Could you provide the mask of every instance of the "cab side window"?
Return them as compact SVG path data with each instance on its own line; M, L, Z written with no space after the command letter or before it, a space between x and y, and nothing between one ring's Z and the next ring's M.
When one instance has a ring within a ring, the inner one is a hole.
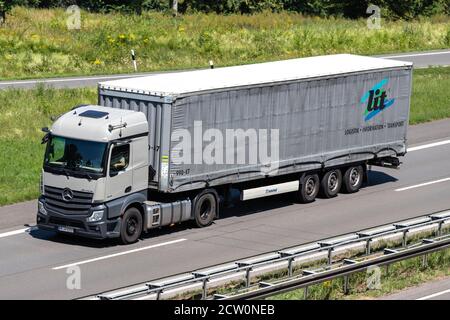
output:
M130 146L131 145L127 144L126 145L122 145L120 146L114 147L111 154L110 169L110 175L124 170L128 167L129 163L130 153Z

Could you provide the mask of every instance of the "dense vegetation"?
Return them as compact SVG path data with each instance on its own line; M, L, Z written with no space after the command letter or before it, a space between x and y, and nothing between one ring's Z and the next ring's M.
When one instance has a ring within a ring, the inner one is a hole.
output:
M60 75L117 73L131 72L130 49L136 50L139 71L151 71L206 67L211 58L217 66L231 65L325 54L341 53L374 54L392 52L450 48L450 18L445 16L419 19L408 22L383 20L380 30L368 30L366 19L357 19L306 17L297 13L282 12L278 13L264 12L251 15L230 14L224 15L198 13L182 15L176 18L163 13L146 11L139 15L113 12L104 14L81 11L81 30L71 30L67 28L68 15L64 9L31 9L23 7L15 7L5 25L0 28L0 78L29 78Z
M302 14L328 16L333 15L349 17L353 18L366 16L366 10L370 3L383 9L386 16L397 18L412 18L421 15L448 14L450 10L450 0L444 0L328 0L313 0L309 1L295 0L178 0L180 12L196 11L222 13L253 13L265 10L279 11L284 10L294 11ZM46 8L53 7L66 7L75 3L83 8L94 11L109 11L114 10L139 12L143 10L168 10L171 5L171 0L0 0L0 9L2 2Z
M78 89L65 89L57 90L40 87L33 90L0 90L0 126L2 130L0 137L0 148L1 152L0 163L0 205L3 205L36 198L39 192L38 187L40 170L42 165L44 148L40 143L43 134L39 128L51 125L50 116L66 112L76 104L85 103L96 103L96 88ZM416 123L450 117L450 90L450 68L433 68L414 71L414 79L410 123Z

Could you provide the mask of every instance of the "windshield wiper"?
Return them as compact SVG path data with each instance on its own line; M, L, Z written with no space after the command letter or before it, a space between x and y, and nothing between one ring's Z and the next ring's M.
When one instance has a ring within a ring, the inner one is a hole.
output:
M69 179L70 176L68 170L67 169L63 167L62 170L68 179Z
M91 175L87 172L83 170L81 170L81 166L82 165L79 164L75 165L74 170L75 168L74 172L76 169L77 174L79 174L86 177L88 180L92 180L93 179Z
M89 173L82 171L80 172L85 175L88 179L89 181L93 179L92 177Z

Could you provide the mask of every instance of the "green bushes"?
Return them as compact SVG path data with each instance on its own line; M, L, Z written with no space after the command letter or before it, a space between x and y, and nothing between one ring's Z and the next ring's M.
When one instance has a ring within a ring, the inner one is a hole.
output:
M450 4L448 0L329 0L313 0L309 1L287 0L179 0L179 11L184 12L212 12L220 14L228 14L233 13L250 14L267 10L275 11L288 10L308 15L329 16L341 16L355 18L367 16L366 10L370 3L378 5L382 10L385 17L411 19L420 16L429 16L437 14L450 14ZM164 11L170 8L171 0L165 0L53 0L12 0L18 5L30 5L43 8L58 7L66 7L75 3L81 7L90 11L105 12L113 11L138 12L142 10L155 10Z
M443 43L445 44L443 45L450 47L450 27L448 27L447 31L444 37Z

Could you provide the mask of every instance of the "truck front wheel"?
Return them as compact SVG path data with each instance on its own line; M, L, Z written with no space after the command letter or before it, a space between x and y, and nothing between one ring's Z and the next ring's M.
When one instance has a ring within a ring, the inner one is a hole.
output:
M357 192L361 188L363 181L363 169L361 165L357 166L355 166L349 167L346 171L344 175L343 182L343 186L346 192L349 193L353 193Z
M132 207L127 209L122 217L122 221L120 234L121 240L123 244L128 244L136 242L141 235L143 223L142 216L140 212L137 208Z
M216 197L213 192L206 190L195 197L193 207L195 222L198 227L205 227L210 225L213 221L216 216L217 212L217 202Z

